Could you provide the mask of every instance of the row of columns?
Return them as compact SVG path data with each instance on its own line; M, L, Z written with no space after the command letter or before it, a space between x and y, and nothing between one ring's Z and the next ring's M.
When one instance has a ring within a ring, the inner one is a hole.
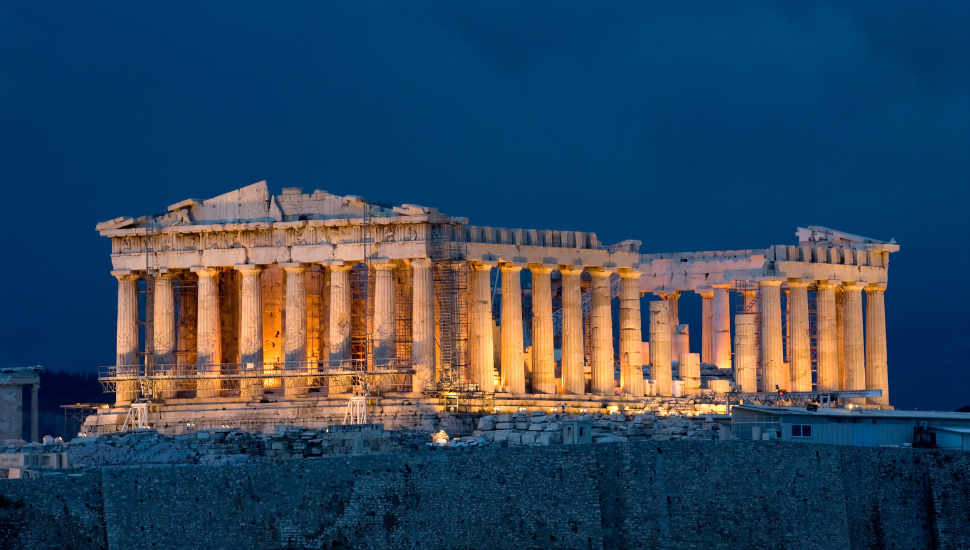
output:
M867 398L870 404L889 405L884 293L886 288L849 282L838 285L821 280L817 284L817 391L882 389L882 397ZM812 392L811 352L808 301L809 282L788 280L790 357L787 366L783 357L780 296L781 279L759 281L761 292L761 353L764 391L785 390L795 392ZM755 376L754 315L738 315L736 319L735 350L736 383L746 392L758 390ZM866 292L866 323L862 315L862 290ZM838 315L837 299L842 301L841 320Z

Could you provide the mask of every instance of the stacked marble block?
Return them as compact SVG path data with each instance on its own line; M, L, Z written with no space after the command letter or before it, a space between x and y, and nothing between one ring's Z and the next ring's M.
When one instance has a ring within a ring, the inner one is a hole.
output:
M633 441L685 439L708 440L717 439L719 426L711 420L692 419L684 416L658 416L651 413L594 413L582 415L571 415L547 414L541 410L529 413L523 412L485 416L478 421L478 429L473 432L473 437L482 438L487 442L501 443L506 441L508 445L549 445L562 443L562 420L579 420L591 422L593 443Z

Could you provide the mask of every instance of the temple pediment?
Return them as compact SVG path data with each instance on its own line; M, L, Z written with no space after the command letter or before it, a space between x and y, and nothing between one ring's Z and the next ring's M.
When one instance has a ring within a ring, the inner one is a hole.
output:
M262 181L206 200L188 199L170 205L166 212L137 217L120 217L97 224L96 231L147 227L160 228L187 225L235 224L265 222L265 223L314 220L361 218L368 214L373 218L437 215L437 209L410 204L395 206L372 203L358 196L353 195L341 196L318 190L305 194L301 188L284 188L281 195L270 195L266 181Z

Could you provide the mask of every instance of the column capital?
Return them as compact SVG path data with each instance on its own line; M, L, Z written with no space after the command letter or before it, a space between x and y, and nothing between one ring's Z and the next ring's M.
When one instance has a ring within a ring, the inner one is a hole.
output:
M308 269L308 265L303 263L295 262L289 262L287 263L278 263L279 267L288 273L303 273Z
M397 263L388 261L388 262L372 263L369 265L378 271L391 271L397 267Z
M666 300L671 298L678 299L682 291L678 290L658 290L656 289L651 292L655 295L663 300Z
M720 283L711 283L709 286L713 289L720 289L729 290L735 287L737 285L732 282L722 282Z
M532 273L537 274L548 274L558 267L554 264L538 263L528 263L528 268Z
M492 267L496 267L494 262L470 261L468 263L470 269L477 271L490 271Z
M559 265L558 269L562 275L574 275L581 274L584 269L582 266L568 265Z
M245 274L257 274L261 273L264 269L262 265L252 264L235 264L234 269L239 272Z
M639 279L643 272L637 268L620 268L617 270L620 277L626 279Z
M200 277L213 277L218 275L221 270L220 268L216 268L199 266L195 266L190 269L191 272L196 273Z
M432 261L428 258L414 258L409 260L409 262L413 267L426 268L430 268L432 265Z
M501 263L499 266L502 272L520 272L523 266L512 263Z
M865 287L865 291L869 293L886 292L886 283L873 283Z
M611 269L602 267L591 267L586 269L594 279L600 278L604 278L609 279L613 272Z
M787 280L787 285L791 288L806 288L812 283L805 280L793 278Z
M779 287L784 282L786 282L786 278L764 277L760 277L756 279L756 280L759 285L769 287Z
M173 270L164 269L159 271L159 273L155 275L155 279L170 280L175 278L176 274Z
M334 262L332 263L325 264L326 268L332 270L330 271L345 272L351 270L355 265L348 263L340 263Z
M699 288L694 290L695 294L697 294L706 299L713 299L714 295L714 288Z
M125 269L121 270L115 270L110 272L112 276L116 277L119 280L127 280L136 279L141 275L137 272L133 272L132 270Z
M848 281L842 283L843 290L848 291L859 291L864 289L866 285L852 281Z
M835 288L839 283L834 283L827 280L819 280L815 283L818 290L830 290Z

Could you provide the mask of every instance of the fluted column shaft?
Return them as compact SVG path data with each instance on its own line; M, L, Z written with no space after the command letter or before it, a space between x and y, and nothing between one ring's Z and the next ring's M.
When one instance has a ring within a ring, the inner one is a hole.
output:
M702 297L702 323L701 346L701 360L703 363L712 364L714 360L713 348L714 332L714 325L713 321L714 313L714 290L705 290L696 292Z
M789 281L790 316L789 325L791 348L791 353L789 365L790 383L790 389L794 392L812 392L811 350L808 305L808 283L797 281Z
M621 280L620 313L620 342L621 384L622 392L627 395L645 396L645 385L643 377L642 336L639 279L642 272L635 270L620 270Z
M139 370L138 361L138 314L137 287L138 275L125 273L114 273L118 281L117 328L116 337L116 366L118 375L136 376ZM115 405L125 405L138 397L138 381L120 381L117 386Z
M481 390L489 393L493 392L495 387L494 372L494 350L490 279L491 265L471 264L469 276L470 312L470 359L471 365L470 374L473 382L477 383Z
M329 322L330 336L329 340L330 348L330 360L333 365L339 366L340 362L351 359L351 299L352 295L349 275L352 265L336 265L328 268L330 272L330 301Z
M818 340L817 365L817 391L839 391L838 363L837 358L836 313L835 293L834 285L825 283L817 283L817 336Z
M412 359L416 373L412 387L413 391L419 391L433 384L434 380L435 359L434 348L434 285L431 260L426 258L411 259L412 275Z
M236 266L242 276L240 318L240 358L243 363L261 364L263 360L262 301L262 292L261 279L262 267L254 265Z
M564 393L580 395L585 394L585 389L582 310L581 299L581 278L582 269L562 267L560 271L562 278L562 343L561 370L563 381Z
M668 326L669 322L668 300L659 300L650 302L650 344L649 348L651 368L651 378L654 382L657 396L672 396L672 388L671 349L671 333Z
M396 329L395 290L392 272L395 266L393 263L372 264L375 270L374 315L374 330L373 335L374 359L378 366L383 366L388 360L396 358Z
M154 362L157 369L170 370L175 362L175 308L173 286L173 275L169 273L163 273L155 276L154 299L153 341Z
M610 280L611 272L603 269L595 269L590 271L592 276L591 327L591 393L599 395L614 395L614 354L612 332L612 314L610 290Z
M836 359L838 374L838 379L839 389L842 390L846 388L845 363L844 338L845 334L844 327L844 292L841 285L837 285L834 290L835 296L836 320Z
M501 377L503 386L508 386L511 393L525 393L521 288L521 267L504 263L501 267L502 302L501 321Z
M533 359L532 378L532 392L542 394L555 394L557 387L555 371L551 282L551 268L537 265L530 265L530 270L532 274L532 311L533 315L532 336L532 355Z
M741 387L741 392L752 393L758 391L757 382L757 357L755 345L757 327L755 321L755 314L740 314L735 316L735 384Z
M765 391L788 390L790 385L790 374L785 367L783 360L780 299L780 289L781 281L774 280L760 281L761 293L762 346L762 360L764 387Z
M732 365L731 358L731 340L730 323L731 313L729 289L725 287L715 287L712 306L713 310L712 315L713 332L712 351L713 355L712 362L722 369L731 369Z
M660 298L667 303L668 319L668 324L671 334L671 344L673 341L673 334L679 324L679 317L678 304L680 293L680 291L659 291L654 293Z
M218 269L194 269L198 276L197 364L201 367L208 365L216 365L221 363L221 330L219 300ZM207 369L200 368L199 371L212 370L218 367L211 367Z
M852 283L844 283L843 288L844 360L845 390L866 390L865 351L863 324L862 299L861 292L864 286ZM852 402L859 403L864 403L866 399L853 399Z
M872 390L882 390L882 396L868 398L868 404L888 406L888 364L885 316L884 288L870 286L866 288L866 321L865 325L866 349L866 388Z
M288 266L283 268L285 273L285 315L284 338L284 355L286 363L293 363L286 368L295 368L301 363L305 363L307 359L306 320L306 307L305 266Z

